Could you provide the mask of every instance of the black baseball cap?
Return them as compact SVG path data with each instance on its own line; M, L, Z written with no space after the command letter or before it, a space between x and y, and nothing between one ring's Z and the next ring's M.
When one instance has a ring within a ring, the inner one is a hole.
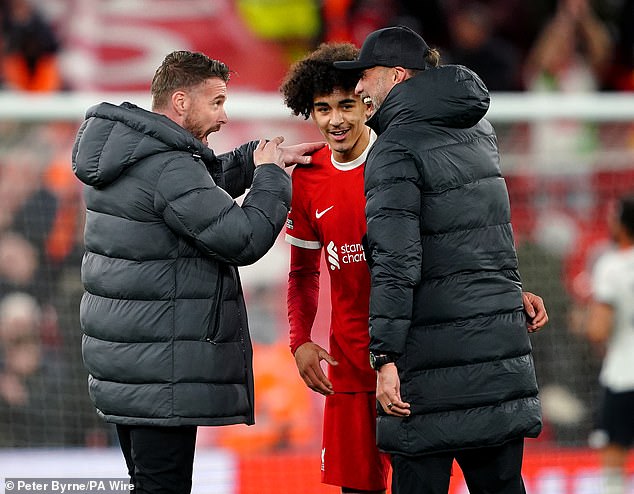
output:
M393 67L398 66L408 69L426 69L425 58L429 51L429 47L422 37L412 30L404 26L397 26L376 30L367 36L362 46L357 60L349 61L338 61L333 63L338 69L361 70L377 66Z

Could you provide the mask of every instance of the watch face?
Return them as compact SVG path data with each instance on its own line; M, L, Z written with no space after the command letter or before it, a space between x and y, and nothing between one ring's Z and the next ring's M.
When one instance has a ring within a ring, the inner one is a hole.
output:
M379 370L383 365L389 363L394 362L394 358L389 355L376 355L370 352L370 364L371 368L375 370Z

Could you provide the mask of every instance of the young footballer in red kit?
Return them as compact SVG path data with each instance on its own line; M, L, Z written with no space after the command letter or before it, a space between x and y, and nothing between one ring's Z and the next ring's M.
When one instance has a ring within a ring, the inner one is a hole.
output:
M288 285L288 314L290 326L290 345L301 377L311 389L326 396L324 415L321 461L322 483L340 486L343 493L382 493L386 492L389 470L389 457L376 447L376 371L370 366L368 321L369 309L370 275L363 247L363 238L366 233L364 182L365 159L376 136L365 124L368 108L353 91L359 76L335 68L332 62L356 59L359 49L348 43L325 44L292 66L281 88L285 103L294 114L313 119L328 145L314 154L310 166L297 165L292 173L293 195L286 228L286 239L291 245L291 262ZM328 351L311 340L311 331L317 311L321 255L323 250L330 279L331 303L331 322ZM547 318L541 298L527 293L526 306L530 312L537 310L531 324L545 325ZM323 360L329 364L327 376L319 363Z
M282 87L285 102L296 115L311 116L329 145L312 156L312 167L295 167L292 176L294 193L286 230L286 239L291 245L291 264L288 288L288 310L290 326L290 344L301 376L310 388L326 396L322 448L322 482L342 487L342 492L385 493L390 460L377 449L375 441L376 390L376 373L370 366L368 356L368 322L370 277L361 241L366 231L363 177L366 156L375 136L365 124L367 106L354 94L355 76L334 68L333 61L354 59L358 50L351 44L321 45L309 56L293 66ZM331 298L331 324L328 351L310 340L318 302L320 262L323 249L330 276ZM330 364L327 377L320 366L322 359Z

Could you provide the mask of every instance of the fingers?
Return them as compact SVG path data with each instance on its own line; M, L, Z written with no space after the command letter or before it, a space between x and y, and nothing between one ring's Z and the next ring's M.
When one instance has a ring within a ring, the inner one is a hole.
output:
M529 323L528 327L528 331L532 333L540 330L547 324L549 319L547 313L544 311L538 313L534 319Z
M333 365L338 365L338 363L329 353L324 350L320 350L319 357L321 360L325 360L328 364Z
M310 389L323 395L330 395L334 393L332 383L328 379L319 366L316 370L313 366L308 368L301 374L304 381Z
M265 140L260 140L253 154L253 158L255 166L259 166L263 164L274 164L282 168L285 166L282 160L282 153L279 145L284 139L281 135L269 141Z
M392 399L386 399L380 400L383 410L389 415L405 417L411 415L410 404L405 402L396 397Z
M533 305L531 301L531 296L534 297L533 293L527 292L523 292L522 296L524 308L529 317L533 318L535 316L535 312L533 308Z
M312 385L311 389L324 395L334 394L334 392L332 384L327 377L319 363L309 367L308 371ZM321 350L319 354L319 358L325 360L330 364L334 365L338 365L334 358L328 354L325 350Z
M380 388L377 388L377 398L383 409L386 414L401 417L408 417L411 413L410 408L410 404L402 400L398 391L394 388L386 392L381 391Z
M311 143L307 143L281 147L283 154L283 160L286 166L291 166L297 164L310 164L312 159L310 155L325 146L326 142L313 142Z
M326 145L326 142L322 141L318 142L313 142L304 144L302 149L297 153L301 155L299 163L306 164L310 164L312 160L312 155L317 151Z
M384 411L389 415L404 417L411 415L409 403L402 401L400 394L400 381L397 369L394 364L384 364L381 368L378 374L376 396Z
M311 342L307 342L300 346L295 353L295 359L300 375L308 387L312 390L324 395L329 395L334 393L333 387L323 370L320 364L321 360L326 360L329 364L338 365L333 357L329 355L327 351L318 345Z
M310 164L312 161L312 156L301 153L294 152L287 148L283 151L285 152L284 157L284 161L287 166L292 166L296 164Z
M278 136L270 140L264 140L264 144L261 149L266 151L267 149L271 150L275 150L277 153L277 149L282 142L284 141L284 137L282 136ZM258 146L258 149L260 149L260 146ZM262 141L259 142L262 143Z
M293 148L298 154L311 154L317 151L326 145L326 141L318 141L316 142L312 142L299 144L294 146L289 146L289 148Z
M305 145L311 149L308 150L312 151L316 151L320 149L326 145L326 142L324 141L318 141L314 142L310 142Z
M528 292L523 292L523 298L524 308L527 314L531 319L527 325L528 331L532 333L537 331L547 324L548 320L548 317L543 299L539 296Z

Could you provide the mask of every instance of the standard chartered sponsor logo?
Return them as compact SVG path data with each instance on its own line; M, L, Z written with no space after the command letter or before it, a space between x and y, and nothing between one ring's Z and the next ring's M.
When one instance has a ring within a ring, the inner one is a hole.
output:
M346 243L337 248L333 241L330 241L326 248L327 252L327 259L331 270L341 269L341 264L349 264L366 261L365 253L362 244L358 243L350 244Z
M340 269L339 259L337 251L337 248L332 240L327 246L327 251L328 255L327 258L330 265L331 270Z

